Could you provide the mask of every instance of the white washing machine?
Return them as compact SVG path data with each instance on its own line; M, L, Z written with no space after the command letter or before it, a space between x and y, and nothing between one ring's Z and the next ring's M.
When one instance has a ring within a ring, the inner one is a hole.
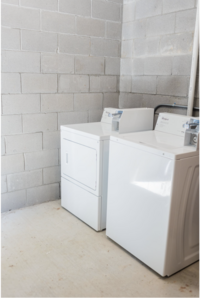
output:
M140 132L123 136L111 136L110 144L108 188L107 220L106 235L162 276L169 276L199 259L199 149L192 145L184 146L185 127L183 127L186 122L195 118L165 113L159 115L155 131Z
M65 126L61 126L61 205L66 209L97 231L102 230L106 228L107 191L108 166L109 146L109 138L111 134L117 135L121 132L126 132L148 130L153 130L153 124L154 110L149 108L133 109L118 109L106 108L103 113L101 122L69 125ZM112 131L112 125L113 121L112 115L114 115L114 127L117 131Z

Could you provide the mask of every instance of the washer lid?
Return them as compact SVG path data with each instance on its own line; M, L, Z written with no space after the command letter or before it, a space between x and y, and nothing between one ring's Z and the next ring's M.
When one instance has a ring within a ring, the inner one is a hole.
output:
M200 153L192 146L184 146L184 139L183 137L166 133L157 131L147 131L145 132L139 132L127 134L119 137L111 136L111 140L116 141L122 144L131 146L139 149L144 151L148 151L155 154L161 155L167 157L171 159L179 159L197 155Z
M92 123L76 124L61 126L61 130L62 130L74 133L98 140L103 139L109 139L110 135L114 133L111 130L111 125L109 124L98 122L95 123Z

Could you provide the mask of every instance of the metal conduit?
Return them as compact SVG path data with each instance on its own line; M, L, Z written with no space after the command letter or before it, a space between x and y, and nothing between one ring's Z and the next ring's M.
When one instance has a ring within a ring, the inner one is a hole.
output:
M162 107L170 108L185 109L187 110L188 108L188 106L180 105L176 105L176 103L172 104L163 104L159 105L154 108L154 115L158 109ZM193 107L194 112L195 111L199 111L199 107Z
M196 81L197 69L198 62L199 46L199 2L197 6L196 22L194 36L193 50L192 59L191 71L190 80L189 90L188 97L188 107L187 114L188 116L192 116L193 107L194 103L194 98Z

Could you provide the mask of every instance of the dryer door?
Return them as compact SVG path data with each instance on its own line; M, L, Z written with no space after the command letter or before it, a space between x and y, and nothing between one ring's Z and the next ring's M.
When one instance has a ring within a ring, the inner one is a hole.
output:
M83 186L95 191L97 186L97 151L95 147L91 147L91 142L87 143L83 142L78 138L77 140L69 139L65 136L62 140L62 176L68 179L70 178L75 183L77 183Z
M64 141L65 147L64 155L63 172L64 175L70 177L76 181L94 190L96 189L96 182L97 160L97 155L96 150L90 147L70 141L65 139Z

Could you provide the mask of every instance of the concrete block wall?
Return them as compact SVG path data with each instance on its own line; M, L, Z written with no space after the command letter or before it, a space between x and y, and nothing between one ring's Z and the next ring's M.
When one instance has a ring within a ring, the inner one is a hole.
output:
M60 198L60 125L78 123L99 121L104 107L116 107L127 108L147 106L152 107L162 103L168 103L187 104L190 71L197 0L35 0L2 0L2 136L1 140L2 164L2 212ZM199 76L197 76L197 83L195 105L199 105ZM176 109L176 113L186 113Z
M194 29L195 25L197 1L193 0L124 0L123 11L122 38L121 66L120 73L120 95L119 104L121 108L140 107L154 107L162 103L174 103L187 105L192 54ZM195 106L199 106L199 76L198 74L195 98ZM186 113L186 110L175 110L176 113ZM174 112L172 109L161 109L158 111L165 111Z
M118 107L121 46L121 25L123 0L2 0L2 155L2 212L57 199L60 197L60 153L60 125L83 122L92 122L99 121L104 107Z

